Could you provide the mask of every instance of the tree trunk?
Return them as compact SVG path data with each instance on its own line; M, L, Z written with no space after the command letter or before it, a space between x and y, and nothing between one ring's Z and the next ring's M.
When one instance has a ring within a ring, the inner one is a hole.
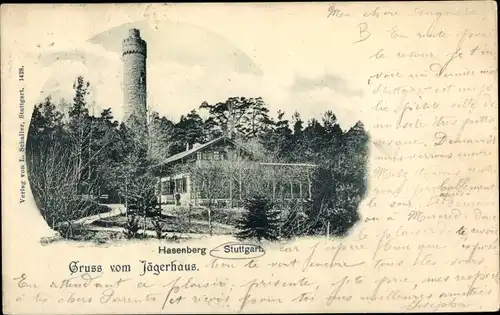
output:
M209 233L211 237L212 235L212 217L211 204L208 208L208 217L209 229Z
M188 232L191 232L191 215L192 209L192 205L190 202L188 210Z
M193 196L193 201L195 206L197 203L197 187L196 182L194 177L192 177L191 180L191 184Z
M230 178L229 181L229 208L232 208L232 178Z
M81 157L81 148L79 148L78 157L78 165L76 171L77 172L76 177L77 177L76 179L77 187L80 183L81 171L82 158ZM78 187L77 189L77 194L78 192Z
M312 189L311 176L309 173L308 178L308 187L309 197L311 200L312 196Z
M163 187L162 178L160 175L159 180L159 189L158 196L159 200L158 203L159 211L161 214L162 197L162 193Z
M242 200L242 186L241 171L241 167L239 170L239 199Z
M125 212L127 220L128 218L128 178L126 175L125 182L125 208L126 212Z
M91 169L90 165L91 161L90 160L92 155L91 154L92 133L92 123L90 123L90 132L88 148L88 153L89 159L88 164L88 170L87 179L90 183L91 175ZM88 194L91 195L90 190L90 186L89 184L88 190Z
M272 198L273 202L275 200L276 188L275 176L273 176L272 184L273 186L272 188L273 192L273 196Z

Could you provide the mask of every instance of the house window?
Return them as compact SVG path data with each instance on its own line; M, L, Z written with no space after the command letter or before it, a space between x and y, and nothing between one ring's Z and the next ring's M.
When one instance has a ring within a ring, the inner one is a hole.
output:
M170 181L163 181L161 184L161 194L164 195L169 194L170 192Z
M187 191L187 177L183 177L182 180L182 193L186 193Z
M220 158L220 152L218 151L214 151L213 154L214 154L213 157L214 155L214 160L219 160Z
M174 192L175 187L175 183L174 180L170 180L169 183L168 190L169 194L168 192L169 195L173 195L175 191Z
M282 197L287 199L291 198L291 189L290 182L285 182L287 181L280 183L280 191L282 195Z
M175 179L175 193L186 193L187 191L187 177L185 177L181 178Z
M302 197L301 194L301 183L299 182L293 182L293 196L294 198L298 198Z
M182 191L182 179L177 179L175 180L176 188L175 186L176 190L175 192L177 193L181 193Z

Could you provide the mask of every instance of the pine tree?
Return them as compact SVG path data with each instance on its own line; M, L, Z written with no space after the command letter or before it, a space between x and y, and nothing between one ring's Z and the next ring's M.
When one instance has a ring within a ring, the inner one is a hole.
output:
M173 126L172 134L170 140L170 148L171 154L175 154L186 150L186 144L189 144L191 146L195 143L205 143L208 139L205 130L205 124L203 120L196 110L193 110L186 115L182 115L178 123Z
M273 129L269 130L261 136L261 142L271 158L272 162L279 161L285 161L290 160L290 152L293 152L293 142L292 131L289 126L289 121L284 118L285 112L279 110L277 114L277 120L273 124Z
M278 238L279 221L277 212L273 210L272 202L264 196L259 194L254 194L245 200L245 208L247 211L246 215L239 221L237 227L240 231L235 235L240 239L256 239L260 242L262 239L271 240L277 240Z
M256 98L252 98L248 99L249 104L250 104L248 109L242 120L242 125L239 131L242 135L244 139L249 139L256 138L271 129L272 122L268 114L269 110L261 97Z
M153 111L150 116L149 125L149 153L150 157L154 159L158 162L162 161L171 155L172 155L171 151L173 146L174 140L178 140L176 141L181 143L183 139L174 138L175 124L164 116L160 117L159 113ZM185 148L185 143L182 149L182 142L181 144L181 150Z
M317 169L313 178L313 192L311 205L307 210L310 229L308 234L324 234L329 225L329 234L333 236L345 236L359 220L358 207L366 192L366 180L369 136L365 130L362 123L358 122L338 140L337 153L329 157L327 148L322 154L323 160ZM327 123L327 129L334 130L335 126Z

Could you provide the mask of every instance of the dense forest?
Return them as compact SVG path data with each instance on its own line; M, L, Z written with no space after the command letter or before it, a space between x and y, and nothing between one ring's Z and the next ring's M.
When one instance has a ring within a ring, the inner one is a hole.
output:
M294 234L314 234L323 232L327 225L332 235L343 235L359 220L357 208L365 193L368 150L368 135L360 121L346 131L342 130L334 113L327 110L320 118L303 121L299 112L293 113L291 121L284 119L285 112L279 111L273 116L262 98L231 97L224 101L215 104L201 103L199 107L180 117L179 121L173 121L154 112L148 113L148 132L146 138L138 138L133 128L115 120L111 109L106 109L97 115L92 115L88 101L90 83L80 76L73 84L74 98L70 102L56 103L49 97L35 106L28 134L27 145L28 173L30 185L37 204L43 216L53 228L60 222L66 222L99 211L99 205L81 196L98 196L104 193L122 201L142 193L146 187L155 188L156 183L149 169L166 158L186 149L186 144L203 143L229 133L238 142L260 156L263 161L315 163L319 166L315 174L313 197L305 211L303 228ZM284 219L284 225L295 220L296 212L291 212L290 217Z

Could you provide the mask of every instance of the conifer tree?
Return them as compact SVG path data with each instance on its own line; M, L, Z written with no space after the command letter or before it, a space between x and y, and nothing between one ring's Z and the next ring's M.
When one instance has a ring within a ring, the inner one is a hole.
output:
M259 241L263 239L274 241L278 239L278 234L279 224L278 213L273 208L272 202L264 196L260 194L254 194L245 200L245 209L248 211L242 219L238 223L237 227L240 231L235 235L240 239L255 239Z

